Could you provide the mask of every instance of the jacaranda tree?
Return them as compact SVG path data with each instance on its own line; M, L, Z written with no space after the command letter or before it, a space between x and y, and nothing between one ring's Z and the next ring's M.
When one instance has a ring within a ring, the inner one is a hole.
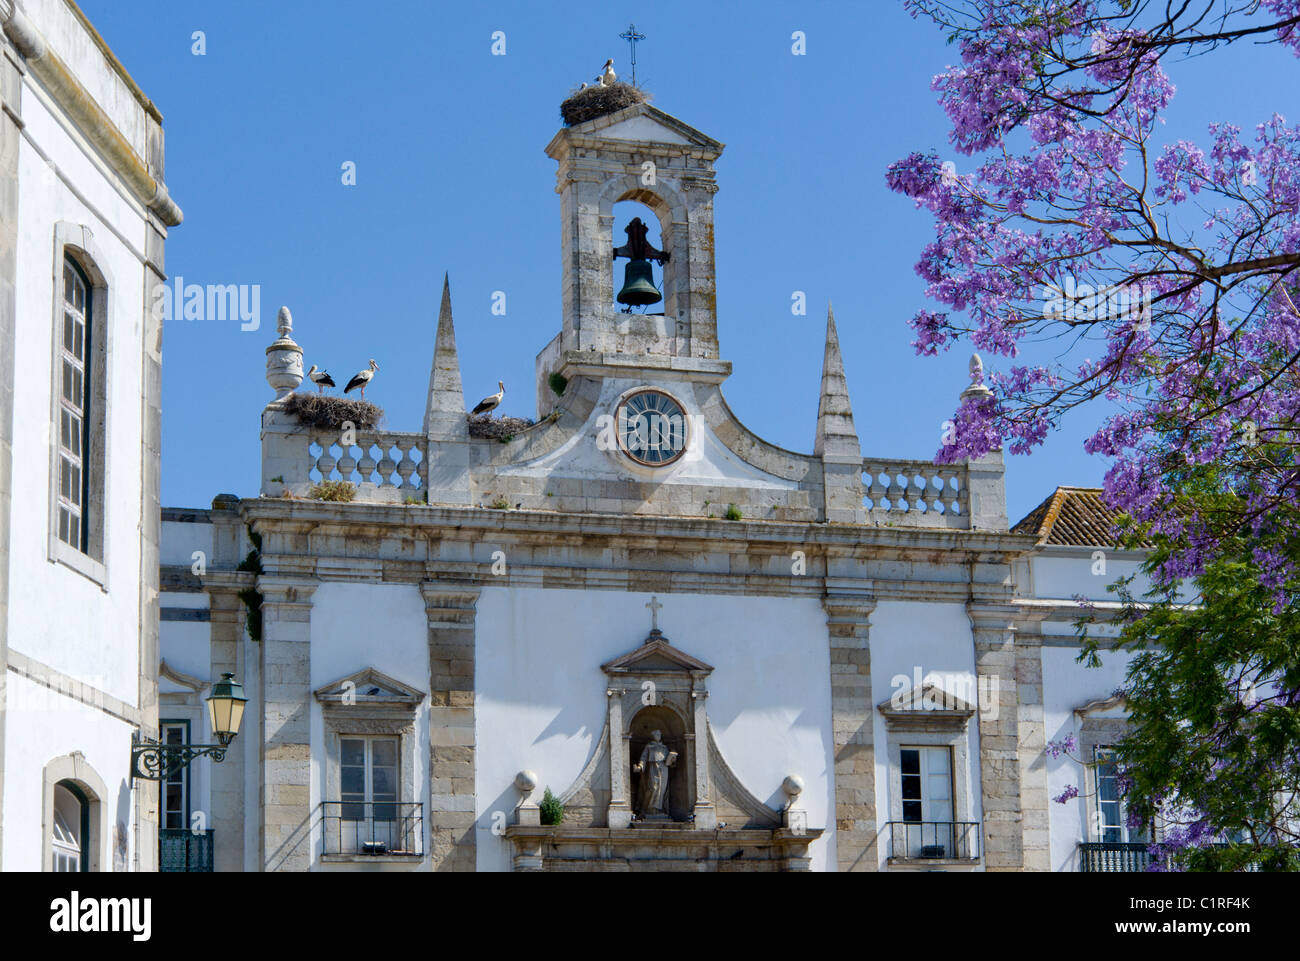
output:
M1297 457L1300 373L1300 130L1277 113L1260 118L1252 134L1208 116L1203 139L1161 142L1156 134L1176 91L1164 68L1171 58L1212 57L1233 44L1255 44L1278 64L1277 95L1300 87L1300 0L904 0L912 15L940 24L961 57L932 81L950 124L951 161L934 151L914 153L890 166L886 183L934 215L936 235L916 264L932 303L912 318L917 352L931 355L965 338L995 358L991 398L965 400L937 460L950 462L1006 445L1015 454L1036 449L1067 412L1093 401L1106 404L1085 449L1110 459L1104 495L1128 520L1128 535L1156 545L1146 569L1156 588L1151 597L1133 598L1123 584L1122 645L1136 650L1124 689L1134 733L1117 748L1128 809L1136 827L1160 815L1167 828L1155 864L1191 867L1295 867L1295 793L1300 765L1300 639L1294 627L1300 574L1300 461ZM1022 347L1032 341L1050 343L1052 361L1017 363Z
M1222 529L1173 510L1166 444L1155 437L1157 423L1175 423L1179 454L1190 463L1218 463L1225 486L1251 475L1250 495L1235 522L1248 531L1281 507L1300 508L1295 432L1300 402L1300 131L1275 113L1244 138L1238 127L1208 118L1205 142L1158 143L1156 132L1175 91L1161 64L1171 54L1212 53L1226 44L1265 41L1280 63L1278 93L1300 86L1300 0L1189 0L1173 3L1127 0L906 0L913 14L942 24L962 58L932 81L951 124L951 149L968 160L943 161L937 152L914 153L888 168L887 184L934 214L936 234L916 265L936 309L920 309L912 320L917 351L930 355L967 335L977 348L1009 359L990 379L992 399L967 401L954 417L958 429L938 455L940 462L980 455L1004 443L1016 454L1035 449L1067 411L1102 397L1112 405L1086 449L1113 459L1104 487L1113 504L1182 546L1164 560L1162 577L1195 576L1213 554ZM1021 343L1054 339L1060 358L1048 363L1015 364ZM1292 569L1285 551L1260 555L1261 573L1278 591ZM1272 459L1253 456L1262 443L1278 454Z

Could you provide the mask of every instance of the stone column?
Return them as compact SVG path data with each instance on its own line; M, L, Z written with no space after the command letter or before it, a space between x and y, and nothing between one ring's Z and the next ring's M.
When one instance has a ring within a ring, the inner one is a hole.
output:
M240 733L230 747L223 762L211 765L211 810L208 814L208 822L213 831L214 871L219 872L244 872L245 821L244 817L245 765L244 761L247 738L257 736L256 703L249 703ZM240 591L253 585L254 575L242 572L215 571L206 575L203 581L209 600L210 624L210 678L215 682L225 672L230 672L245 685L249 683L243 651L243 643L246 608L239 596Z
M481 590L472 584L425 580L421 585L428 621L430 677L430 751L431 805L428 814L431 866L434 871L472 871L476 870L475 803L475 607Z
M1016 686L1017 660L1015 623L1016 609L1010 605L972 601L966 606L971 621L978 689L981 693L979 706L980 766L983 827L983 860L988 871L1020 871L1024 866L1019 727L1019 700Z
M258 578L258 589L262 592L261 689L262 712L261 793L261 836L262 868L268 871L307 871L312 863L311 835L310 638L311 599L317 583L264 575Z
M878 869L873 726L874 719L870 667L869 618L876 601L866 595L829 593L824 602L828 617L832 719L835 771L836 838L839 871L874 871Z

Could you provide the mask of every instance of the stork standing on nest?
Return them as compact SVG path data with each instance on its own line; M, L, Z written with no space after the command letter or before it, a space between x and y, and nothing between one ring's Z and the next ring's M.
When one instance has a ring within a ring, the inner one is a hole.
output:
M609 86L614 84L617 80L617 76L613 68L613 59L611 58L605 62L602 72L596 79L602 86Z
M360 396L364 401L364 394L365 388L369 383L378 369L378 366L374 360L370 358L369 363L369 369L358 372L348 383L344 391L345 394L359 387L360 389Z
M327 371L318 369L316 365L312 365L307 374L308 378L318 386L318 393L323 393L324 387L335 387L336 385Z
M480 401L475 407L472 412L473 415L484 414L489 412L496 408L502 401L505 390L503 381L498 381L500 392L489 396Z

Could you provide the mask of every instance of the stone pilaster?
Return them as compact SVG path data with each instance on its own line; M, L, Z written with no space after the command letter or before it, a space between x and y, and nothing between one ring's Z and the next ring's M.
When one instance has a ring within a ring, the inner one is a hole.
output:
M1042 639L1040 634L1027 632L1022 628L1015 636L1015 675L1018 704L1017 752L1019 756L1020 790L1022 817L1022 842L1025 870L1051 871L1049 830L1050 800L1044 756L1046 733L1043 702L1042 664Z
M430 677L430 754L431 802L428 814L431 866L434 871L475 871L476 867L475 810L475 608L480 591L473 585L439 581L424 581L421 585L428 621Z
M867 595L828 593L824 603L828 618L834 768L837 865L840 871L873 871L878 870L873 713L869 640L869 618L876 602Z
M0 798L4 797L5 745L5 721L7 710L8 644L7 638L10 549L14 397L13 393L16 325L16 256L19 190L18 166L21 119L21 90L20 57L0 35ZM0 810L0 855L3 855L4 823ZM9 6L0 2L0 9Z
M221 763L211 765L211 810L208 814L208 826L213 830L214 870L218 872L241 872L246 870L244 858L245 818L244 808L245 764L245 746L249 737L259 737L256 703L249 703L240 732ZM238 593L253 584L254 576L244 572L214 571L204 576L203 583L209 599L210 635L210 677L215 681L225 672L232 672L245 685L249 680L244 654L244 627L246 620L246 608Z
M310 648L311 599L316 583L262 575L257 584L262 594L261 689L262 742L261 759L262 777L260 787L262 868L268 871L307 871L311 864L311 829Z
M981 693L978 718L980 741L980 766L983 827L983 860L988 871L1018 871L1024 868L1023 821L1019 727L1019 699L1017 689L1016 609L1008 605L970 601L967 608L971 623L978 688Z

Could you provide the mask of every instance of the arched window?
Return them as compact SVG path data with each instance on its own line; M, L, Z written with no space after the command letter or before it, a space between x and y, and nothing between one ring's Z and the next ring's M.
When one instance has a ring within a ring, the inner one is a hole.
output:
M50 558L65 563L103 585L107 582L104 568L107 407L107 378L110 341L107 305L110 285L92 253L96 248L88 230L62 222L55 227L58 256L55 273L51 429L54 437L50 447Z
M73 258L65 254L63 268L62 299L62 326L58 356L59 404L58 433L58 468L56 480L57 518L57 535L60 541L84 553L89 553L88 507L90 456L90 423L93 381L91 360L92 321L92 286L85 272Z
M84 795L75 785L68 781L60 781L55 785L52 827L52 857L51 870L55 872L84 872L89 870L89 808Z

